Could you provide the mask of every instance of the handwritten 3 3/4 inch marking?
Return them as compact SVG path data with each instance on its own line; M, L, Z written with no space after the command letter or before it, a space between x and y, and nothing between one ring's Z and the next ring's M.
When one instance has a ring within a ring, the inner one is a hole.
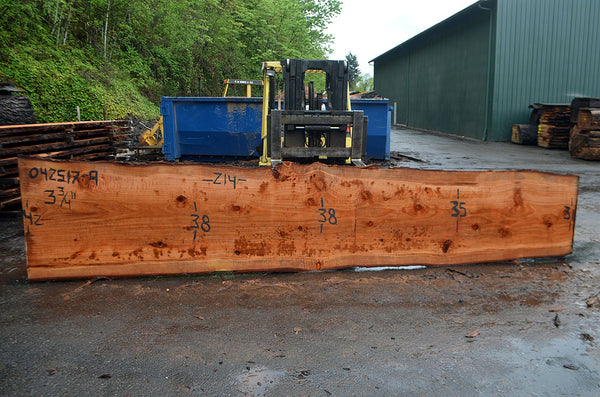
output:
M44 190L47 196L47 200L43 203L50 205L58 204L61 208L66 207L71 208L71 201L77 198L76 192L69 191L65 191L63 186L58 186L57 189Z

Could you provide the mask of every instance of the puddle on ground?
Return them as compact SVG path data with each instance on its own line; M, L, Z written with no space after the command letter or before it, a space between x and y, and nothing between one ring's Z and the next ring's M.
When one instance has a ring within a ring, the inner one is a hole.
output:
M511 347L503 351L497 351L494 357L513 369L513 374L507 374L507 378L514 377L523 377L530 378L531 390L523 390L523 394L542 395L551 394L566 395L578 390L583 396L592 391L600 393L599 375L599 369L594 355L597 355L596 344L588 333L579 333L579 335L571 335L567 337L547 340L542 339L531 341L514 337L508 339Z
M356 272L375 272L389 270L411 270L424 269L427 267L425 266L382 266L378 267L355 267L352 269Z

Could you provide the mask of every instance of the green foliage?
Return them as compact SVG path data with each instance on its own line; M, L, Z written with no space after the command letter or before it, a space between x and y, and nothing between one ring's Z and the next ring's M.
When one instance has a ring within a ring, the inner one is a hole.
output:
M325 93L326 89L326 73L305 73L304 86L308 86L310 82L313 82L315 91L315 93Z
M51 47L41 53L35 48L25 48L10 53L6 64L2 64L1 74L14 81L26 91L32 103L38 122L55 122L76 120L77 106L81 108L81 117L85 120L102 120L105 112L108 119L119 119L133 116L149 119L158 118L158 108L139 93L133 81L117 69L113 69L109 64L99 68L85 61L85 55L82 51L74 49L56 49Z
M136 117L150 119L158 117L158 106L162 96L196 95L199 80L205 95L220 95L223 88L221 81L225 78L261 78L261 62L293 57L308 58L325 58L331 38L324 32L328 23L340 10L340 0L44 0L0 0L0 80L11 80L28 92L39 122L69 121L75 119L77 105L81 108L83 119L100 119L106 114L107 118Z
M361 92L366 92L373 91L374 87L374 82L373 75L372 77L369 73L363 75L361 74L358 78L355 84L355 90Z

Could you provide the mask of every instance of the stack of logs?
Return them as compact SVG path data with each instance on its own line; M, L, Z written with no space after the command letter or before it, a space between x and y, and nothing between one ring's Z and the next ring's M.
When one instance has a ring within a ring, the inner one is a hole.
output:
M572 156L588 160L600 160L600 98L575 98L571 104L572 112L572 121L574 125L571 130L569 145L569 150Z
M571 124L571 114L569 105L559 104L547 104L535 103L529 107L533 109L530 118L529 124L517 124L513 125L512 129L511 142L526 145L537 145L541 147L556 149L567 149Z
M63 123L16 125L0 126L0 210L14 208L20 204L20 194L17 161L18 156L31 156L60 159L95 160L104 160L113 158L119 149L128 146L133 131L129 120L117 120L115 121L90 121Z
M571 127L571 111L569 105L540 104L540 115L538 127L537 145L541 147L553 149L568 149L569 135Z
M529 124L513 124L511 139L513 143L528 145L537 145L541 147L555 149L569 149L572 156L588 160L600 160L600 98L587 98L579 97L573 99L570 105L558 104L543 104L537 103L529 107L533 109L531 114Z

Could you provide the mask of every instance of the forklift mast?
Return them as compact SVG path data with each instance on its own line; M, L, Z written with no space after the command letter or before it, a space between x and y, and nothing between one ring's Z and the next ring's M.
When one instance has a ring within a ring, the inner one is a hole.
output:
M348 70L346 61L328 60L287 59L277 64L269 61L262 65L265 75L265 86L263 110L263 153L261 164L276 164L285 160L302 162L321 161L332 163L351 163L362 166L366 150L366 132L367 120L362 111L350 111L348 92ZM321 93L315 93L313 81L305 85L305 75L307 73L326 73L325 92L328 100L325 102ZM274 103L275 72L282 72L284 87L284 103L282 109L275 110Z
M348 110L348 69L345 61L318 60L296 59L289 59L282 62L282 71L285 89L284 98L284 110L305 110L305 100L306 96L304 80L306 71L323 71L326 75L327 110ZM309 83L309 104L314 101L314 85ZM314 109L310 108L309 110L320 110L320 105L318 109ZM310 93L312 87L313 93Z

